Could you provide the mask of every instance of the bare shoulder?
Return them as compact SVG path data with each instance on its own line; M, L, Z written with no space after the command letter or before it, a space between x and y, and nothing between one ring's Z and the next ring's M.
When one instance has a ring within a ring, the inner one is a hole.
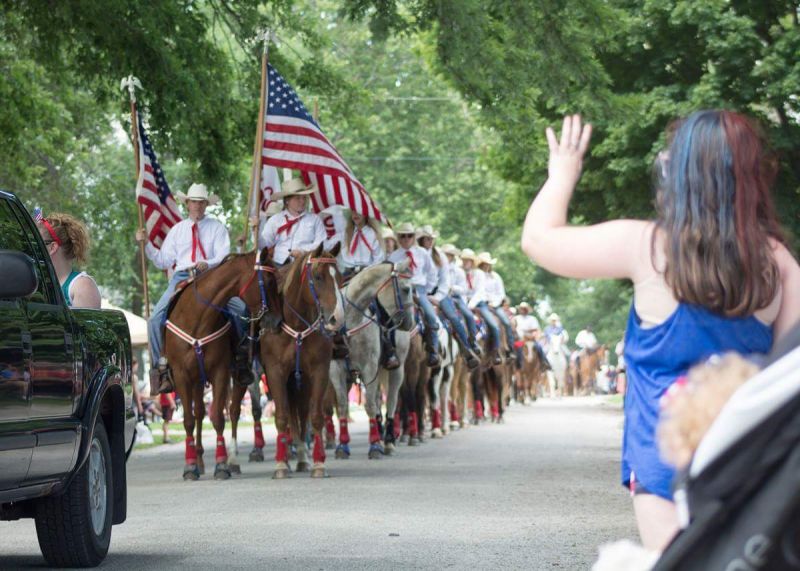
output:
M72 303L74 307L100 308L101 304L101 298L99 290L94 280L89 275L83 275L75 278L72 284Z

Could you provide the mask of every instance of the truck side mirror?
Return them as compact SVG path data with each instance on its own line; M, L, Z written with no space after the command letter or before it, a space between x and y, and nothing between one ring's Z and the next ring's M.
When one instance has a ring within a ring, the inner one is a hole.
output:
M21 252L9 250L0 250L0 286L0 298L20 298L32 295L38 289L38 280L33 261L29 256Z

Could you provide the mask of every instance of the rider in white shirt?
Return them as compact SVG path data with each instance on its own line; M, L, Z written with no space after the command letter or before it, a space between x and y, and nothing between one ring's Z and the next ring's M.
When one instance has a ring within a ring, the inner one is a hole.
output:
M502 307L506 294L503 281L501 277L497 272L493 271L493 267L497 260L491 257L490 252L482 252L479 256L479 267L485 272L486 276L485 287L489 305L492 309L498 320L505 329L507 337L507 348L510 353L515 353L513 328L509 319ZM521 361L519 354L517 362Z
M540 330L540 325L538 320L534 315L530 314L531 306L526 302L521 302L518 307L519 312L515 319L516 323L517 335L521 340L534 339L536 332Z
M599 344L597 339L592 330L591 326L588 325L578 333L575 339L576 345L581 349L591 351L595 349Z
M338 258L338 263L343 276L348 277L364 268L374 265L383 261L385 257L380 237L380 230L377 222L355 211L350 211L349 215L345 215L341 230L337 229L337 239L342 245Z
M486 274L476 266L480 260L472 249L464 248L461 253L467 284L467 307L471 310L477 310L490 332L490 350L494 352L493 362L497 365L502 363L502 359L499 353L499 347L500 333L498 321L488 304L488 298L485 288Z
M174 387L166 358L161 355L165 323L170 300L178 284L190 277L190 272L202 272L215 267L230 253L230 240L227 228L218 220L204 216L207 206L218 202L218 197L209 193L205 185L193 184L186 194L176 192L176 197L185 204L189 212L189 216L172 227L158 250L147 240L145 244L145 253L158 269L169 270L174 269L166 289L157 303L148 321L148 331L151 355L151 387L159 387L158 392L173 392ZM240 299L234 297L227 306L233 315L246 315L246 307ZM243 329L241 319L231 319L241 338ZM136 234L137 241L145 241L145 230L139 230Z
M447 257L449 264L448 268L450 277L450 295L457 310L466 323L469 336L469 340L470 346L476 354L481 351L476 342L477 332L477 325L474 316L467 303L467 297L468 287L466 273L463 268L459 265L457 258L462 252L452 244L447 244L441 248Z
M291 179L283 183L281 191L273 194L272 200L284 199L284 211L270 218L260 231L258 248L268 247L274 248L273 261L279 265L284 265L305 254L315 249L326 240L325 226L319 216L307 210L308 206L308 195L314 192L313 187L306 185L302 179Z

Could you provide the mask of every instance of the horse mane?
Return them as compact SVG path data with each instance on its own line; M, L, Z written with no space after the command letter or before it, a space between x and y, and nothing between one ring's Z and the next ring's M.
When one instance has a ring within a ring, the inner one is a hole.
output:
M384 266L391 268L391 263L387 262L382 262L382 263L374 265L361 271L350 280L346 287L346 291L348 294L352 292L355 299L359 294L359 293L367 289L382 277L382 273L373 271L373 268L381 268Z
M303 269L307 261L311 256L313 252L308 252L301 257L295 259L288 265L280 269L278 273L278 287L281 294L286 295L294 290L296 282L301 278Z

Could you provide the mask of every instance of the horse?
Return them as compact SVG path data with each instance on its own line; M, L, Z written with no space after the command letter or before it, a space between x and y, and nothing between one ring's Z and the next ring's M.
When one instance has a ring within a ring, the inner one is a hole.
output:
M409 263L405 261L396 266L390 263L377 264L363 270L352 278L340 291L345 303L344 320L349 348L349 358L331 360L329 375L337 396L340 427L339 444L336 449L336 458L346 458L350 456L348 423L348 368L353 367L359 371L366 392L365 407L370 423L369 436L370 446L367 458L378 460L384 453L380 423L381 419L381 394L378 379L381 351L381 325L378 320L377 308L372 308L376 299L389 315L389 327L396 328L402 326L410 330L413 323L413 315L409 312L413 305L412 291L407 272ZM394 411L387 411L387 418L393 418ZM388 391L396 393L399 387L390 387Z
M403 366L403 383L400 391L401 399L401 415L403 422L403 436L400 442L407 440L408 446L414 446L424 441L424 416L426 393L426 385L431 372L427 364L427 356L422 337L418 328L408 334L408 351Z
M579 352L576 370L577 375L576 382L576 393L579 389L582 395L589 394L595 390L596 380L596 376L601 367L601 364L605 357L606 346L601 345L591 350L583 349Z
M552 336L549 340L547 348L546 356L551 366L551 370L547 372L548 383L551 397L557 396L556 394L560 395L565 385L567 373L568 362L563 349L563 339L559 336Z
M536 400L538 396L538 390L541 380L545 373L545 368L535 345L536 341L530 338L525 340L522 347L523 359L522 368L519 372L519 382L517 400L522 403L526 403L528 399Z
M470 378L471 373L466 364L465 359L457 359L454 364L453 371L453 380L450 386L450 400L448 410L451 430L467 427L465 420L467 412L467 403L469 398Z
M273 267L260 261L264 256L264 251L257 253L229 255L220 265L199 275L173 299L164 340L164 354L170 362L177 392L184 406L185 452L184 480L197 480L204 470L202 438L202 426L205 410L203 399L204 387L209 382L213 388L212 422L217 433L215 479L227 479L232 475L224 435L225 418L224 409L227 403L231 373L230 368L234 352L233 337L229 332L231 325L222 309L232 297L238 296L245 302L254 320L261 320L270 308L276 311L280 304Z
M439 341L441 357L441 364L433 373L431 378L430 389L431 438L440 438L449 432L450 403L450 386L453 380L455 364L460 354L460 347L453 333L446 327L441 327L439 331Z
M335 258L339 249L338 245L327 253L321 244L316 250L299 257L279 270L278 278L283 322L279 330L264 329L261 338L260 358L267 377L268 387L275 404L275 421L277 432L276 467L273 473L273 479L289 478L289 452L290 434L296 435L297 455L296 472L311 471L311 478L327 477L326 457L322 434L325 420L323 406L333 348L332 335L343 321L343 309L337 286L340 277ZM309 419L313 428L313 468L309 466L306 442Z

